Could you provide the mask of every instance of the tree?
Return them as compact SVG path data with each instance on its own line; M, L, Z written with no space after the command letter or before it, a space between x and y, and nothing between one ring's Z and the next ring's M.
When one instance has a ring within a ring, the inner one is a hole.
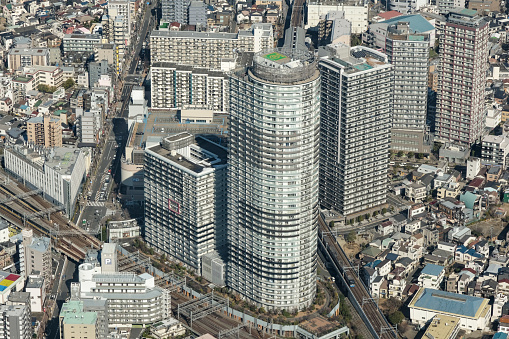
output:
M353 47L355 46L362 45L362 41L359 35L352 34L351 37L351 46Z
M265 309L262 307L260 307L258 311L261 315L262 314L266 313Z
M397 157L402 157L404 154L404 152L402 151L400 151L397 153Z
M418 159L423 159L424 158L424 154L422 153L418 153L417 156Z
M355 242L356 238L356 233L354 231L350 231L347 236L346 240L348 243L352 243Z
M386 214L387 212L387 208L384 207L382 210L382 214Z
M404 318L404 316L402 312L401 311L397 311L389 315L389 320L393 325L397 325L401 323L401 322Z
M331 227L329 228L334 228L335 223L333 222L335 221L330 221L329 226Z
M41 84L37 86L38 91L45 93L52 93L56 91L56 87L52 86L50 86L43 84Z
M407 155L408 158L413 158L415 154L412 152L408 152Z
M66 89L66 90L72 87L74 87L75 83L73 79L71 78L67 79L63 84L64 89Z
M373 217L376 217L377 216L379 212L378 211L374 211L373 213Z
M370 218L370 214L368 213L366 213L364 217L365 217L366 221L367 220Z
M350 225L353 225L355 221L354 219L350 219L349 221Z

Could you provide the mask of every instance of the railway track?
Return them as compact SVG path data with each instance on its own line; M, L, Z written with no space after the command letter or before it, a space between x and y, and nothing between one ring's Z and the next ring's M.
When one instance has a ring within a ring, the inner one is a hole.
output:
M220 331L235 328L241 323L227 316L221 310L198 320L193 321L193 330L200 334L204 334L209 333L213 335L217 338ZM263 339L264 335L255 328L251 328L251 333L248 332L250 328L245 327L239 330L239 339L251 339L255 338L259 339ZM176 314L178 304L191 300L187 297L178 292L173 292L171 295L171 304L174 314ZM189 325L184 317L181 317L180 321L183 321L188 327Z
M292 6L292 11L291 16L292 14L291 21L291 27L302 27L304 22L303 20L304 16L304 4L305 0L294 0Z
M343 271L343 276L348 280L347 276L354 280L354 286L350 286L350 289L356 301L362 308L373 328L381 339L393 339L398 337L377 306L373 301L371 297L357 273L350 263L348 258L331 233L332 232L320 216L319 221L319 235L326 246L331 257L335 262L336 266Z
M0 208L6 218L14 224L21 228L25 227L29 227L35 230L38 234L50 237L55 241L55 248L64 254L77 261L85 259L86 249L91 247L100 248L101 242L70 223L67 219L58 212L49 213L50 220L46 221L43 217L32 220L27 220L25 215L39 212L39 211L53 207L53 205L38 195L34 195L0 204ZM0 193L8 197L17 195L20 192L15 192L13 187L8 187L4 185L0 185ZM17 188L23 192L28 192L31 190L18 183ZM68 232L69 235L59 236L59 231ZM58 225L58 231L53 224L54 223Z

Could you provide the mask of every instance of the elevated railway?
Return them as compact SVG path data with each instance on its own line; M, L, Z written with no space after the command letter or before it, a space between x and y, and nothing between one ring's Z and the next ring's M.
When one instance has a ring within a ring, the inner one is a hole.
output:
M344 285L342 289L347 291L350 300L363 320L368 320L366 324L371 333L375 338L388 339L393 339L397 338L396 330L389 324L376 303L369 293L363 282L360 278L357 271L352 265L350 261L338 243L335 237L328 226L320 216L319 221L319 246L331 260L336 273L336 282Z

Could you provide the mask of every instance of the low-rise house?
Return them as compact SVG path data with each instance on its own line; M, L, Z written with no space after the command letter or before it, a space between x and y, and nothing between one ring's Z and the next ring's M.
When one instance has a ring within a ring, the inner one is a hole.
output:
M447 277L446 284L446 289L444 289L448 292L451 292L456 293L457 291L457 285L459 277L457 274L453 273L452 273Z
M415 202L419 202L425 200L427 194L426 187L426 186L419 182L415 182L408 185L407 186L405 192L405 196L409 199Z
M499 320L499 324L498 331L500 332L509 334L509 315L503 315Z
M405 269L405 272L404 270L403 275L407 275L406 276L416 268L417 262L407 257L402 257L400 256L398 260L394 263L395 268L401 267Z
M392 221L385 221L377 226L377 232L384 236L392 234L394 231L394 227Z
M455 252L455 261L460 263L473 262L473 261L478 259L483 258L483 256L475 251L475 249L469 249L463 245L459 245Z
M438 199L451 198L456 199L460 194L461 190L461 186L456 182L450 182L446 184L437 188L437 197Z
M399 277L395 277L390 281L388 283L388 293L389 297L393 297L400 300L402 299L404 295L404 291L407 285L407 283L405 279L401 277L397 276Z
M437 245L437 248L443 250L454 253L457 247L457 245L451 242L439 241Z
M413 205L408 209L408 219L416 218L417 217L426 213L426 206L422 203L418 203Z
M483 297L488 298L490 298L497 294L498 290L498 282L492 279L489 279L482 282L482 284L481 289Z
M439 289L442 282L445 276L445 271L444 267L432 264L427 264L421 272L418 278L418 282L419 286L426 288Z
M470 271L469 269L465 269L460 272L460 273L458 277L457 286L457 293L462 294L467 294L468 290L468 286L475 278L475 274Z
M498 181L498 180L502 174L502 167L500 166L491 166L486 174L486 177L487 181L494 181L494 182Z
M386 283L385 277L379 276L375 278L371 285L370 291L373 298L386 298L387 293L381 293L382 286L384 282Z
M494 297L494 301L492 307L492 316L491 320L494 321L496 320L503 315L503 309L504 305L508 302L508 296L499 292Z
M422 223L420 220L413 220L409 222L408 222L406 226L405 227L405 233L412 235L413 234L419 230L421 229Z

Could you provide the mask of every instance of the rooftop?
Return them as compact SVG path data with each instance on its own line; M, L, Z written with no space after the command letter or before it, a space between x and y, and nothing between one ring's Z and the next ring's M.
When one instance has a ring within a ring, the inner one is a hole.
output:
M488 305L489 301L488 299L448 292L433 289L421 288L414 297L409 305L410 308L417 308L436 312L442 314L477 319Z
M418 14L413 15L407 15L397 16L379 23L382 24L393 24L401 22L408 22L410 30L414 33L422 33L432 31L436 28L426 20L423 16Z
M201 173L207 168L214 168L221 165L225 165L227 160L227 149L215 143L206 138L199 136L194 136L194 143L181 149L173 151L164 148L162 144L154 145L146 149L169 160L173 163L197 174ZM172 142L172 137L168 137L167 141ZM188 148L188 152L184 151ZM183 155L185 154L190 154L187 156ZM177 135L182 135L182 133Z
M460 319L456 317L454 317L443 315L436 315L432 320L427 329L423 337L423 338L446 339L452 338L456 331L459 325Z
M441 274L445 267L433 264L427 264L424 268L421 273L421 275L425 275L438 276Z

